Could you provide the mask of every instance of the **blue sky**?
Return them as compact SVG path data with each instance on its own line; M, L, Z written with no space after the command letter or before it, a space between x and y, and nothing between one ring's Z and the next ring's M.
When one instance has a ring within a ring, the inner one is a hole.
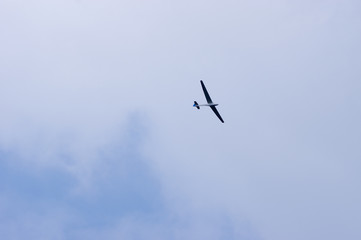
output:
M14 1L3 0L0 5L0 233L7 239L246 239L254 240L289 239L360 239L361 207L360 178L361 104L361 61L360 1L247 1L118 1L46 0ZM205 102L199 80L204 81L225 122L221 124L209 109L196 110L192 107L193 101Z

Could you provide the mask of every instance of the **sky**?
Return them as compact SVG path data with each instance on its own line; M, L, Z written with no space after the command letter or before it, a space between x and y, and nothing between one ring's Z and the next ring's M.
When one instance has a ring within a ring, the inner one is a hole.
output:
M328 239L361 239L361 147L361 44L361 2L354 0L257 1L245 0L206 1L202 0L167 1L159 0L138 1L92 0L1 0L0 6L0 232L3 239L209 239L279 240ZM199 82L202 78L226 123L221 123L209 108L192 108L193 101L206 102Z

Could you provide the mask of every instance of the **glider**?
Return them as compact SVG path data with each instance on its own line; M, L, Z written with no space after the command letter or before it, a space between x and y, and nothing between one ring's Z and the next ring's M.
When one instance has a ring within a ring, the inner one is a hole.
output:
M216 115L220 120L223 124L224 122L221 116L217 110L216 107L218 104L214 103L213 102L202 80L201 81L201 85L206 99L208 104L198 104L195 100L193 107L197 107L195 108L200 109L201 106L209 106Z

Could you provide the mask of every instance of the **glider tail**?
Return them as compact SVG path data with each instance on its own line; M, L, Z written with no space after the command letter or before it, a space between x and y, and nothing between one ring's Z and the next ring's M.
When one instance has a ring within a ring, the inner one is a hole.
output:
M201 109L200 108L197 102L195 100L194 103L193 107L196 107L197 109Z

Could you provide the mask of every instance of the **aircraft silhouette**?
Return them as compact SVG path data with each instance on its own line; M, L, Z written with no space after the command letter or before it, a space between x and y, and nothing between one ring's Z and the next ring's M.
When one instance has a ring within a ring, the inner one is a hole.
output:
M213 103L213 102L202 80L201 81L201 85L206 99L208 104L198 104L195 100L193 107L197 107L195 108L200 109L201 106L209 106L212 110L215 113L222 123L224 123L224 122L221 116L216 108L216 106L219 104Z

